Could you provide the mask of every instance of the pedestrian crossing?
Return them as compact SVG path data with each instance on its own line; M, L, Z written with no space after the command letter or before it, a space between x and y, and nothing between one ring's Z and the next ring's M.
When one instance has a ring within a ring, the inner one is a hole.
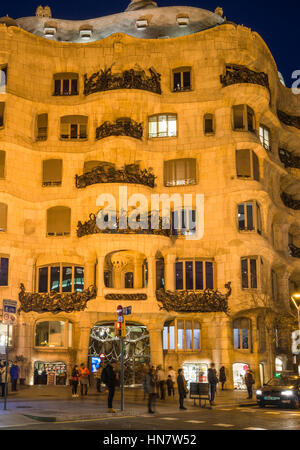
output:
M204 424L206 423L211 426L222 428L232 428L236 426L234 424L224 423L208 424L208 422L207 421L195 420L185 420L184 423L197 424ZM161 420L172 421L183 421L179 418L169 417L163 417L159 419ZM246 427L248 428L242 428L245 430L266 430L266 428L250 427Z

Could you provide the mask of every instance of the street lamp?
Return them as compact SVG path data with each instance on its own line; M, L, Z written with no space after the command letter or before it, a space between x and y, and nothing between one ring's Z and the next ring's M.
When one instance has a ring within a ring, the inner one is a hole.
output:
M297 310L298 316L298 330L300 330L300 307L299 303L297 305L297 301L299 302L300 300L300 292L296 292L291 295L291 298Z

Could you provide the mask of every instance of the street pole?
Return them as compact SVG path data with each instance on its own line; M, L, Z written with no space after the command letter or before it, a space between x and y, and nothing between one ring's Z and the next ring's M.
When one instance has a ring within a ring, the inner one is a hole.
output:
M121 350L121 367L120 380L121 398L121 411L124 411L124 338L122 337L120 338Z
M7 410L7 400L8 382L8 350L9 332L9 326L7 323L7 331L6 348L6 364L5 381L5 388L4 405L4 410Z

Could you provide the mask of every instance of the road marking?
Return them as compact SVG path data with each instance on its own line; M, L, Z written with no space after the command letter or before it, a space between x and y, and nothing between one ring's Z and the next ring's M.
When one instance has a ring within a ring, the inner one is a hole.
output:
M185 421L185 423L196 423L194 424L198 423L197 424L205 423L205 421L191 420L187 420L189 421Z
M267 430L264 428L259 428L251 427L247 427L249 428L244 428L244 430Z
M163 420L175 421L180 420L178 418L174 418L166 417L164 418L160 418Z
M213 424L213 426L226 427L231 427L236 426L231 424L225 424L221 423L219 424Z

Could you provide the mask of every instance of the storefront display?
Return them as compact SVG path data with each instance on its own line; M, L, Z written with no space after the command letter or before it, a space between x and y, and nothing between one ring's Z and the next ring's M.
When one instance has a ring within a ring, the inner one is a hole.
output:
M184 376L186 380L188 385L192 382L196 382L207 383L208 364L204 363L184 363L182 367L183 367Z
M34 365L34 385L44 385L48 384L57 385L65 385L67 378L67 368L65 363L61 362L52 362L50 363L46 362L36 361Z
M246 363L236 363L234 364L233 365L233 373L234 389L241 390L246 390L246 386L244 380L244 378L249 367Z

